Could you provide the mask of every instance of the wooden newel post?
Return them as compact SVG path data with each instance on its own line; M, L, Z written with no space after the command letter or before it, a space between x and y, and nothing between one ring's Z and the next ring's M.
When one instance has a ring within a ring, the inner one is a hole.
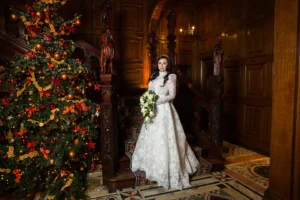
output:
M220 41L216 41L216 45L213 52L213 63L214 71L213 76L209 77L209 82L211 83L212 87L212 98L210 104L211 113L210 118L210 140L211 144L213 147L213 151L211 151L211 156L215 158L222 159L223 157L223 146L223 140L222 136L223 126L223 102L222 98L223 92L223 51L220 45Z
M156 66L157 52L157 46L158 40L156 36L155 32L151 32L148 42L149 42L148 51L149 58L150 60L150 65L151 73L149 74L152 74L154 68L155 70Z
M114 96L113 91L113 85L112 81L113 75L111 74L101 74L100 76L103 83L101 87L101 94L102 100L100 105L101 107L101 112L100 116L101 122L101 130L100 134L101 146L101 157L103 174L104 180L103 180L106 185L106 179L116 174L117 168L116 164L118 156L118 136L116 126L117 119L116 118L116 108Z
M176 40L175 30L176 26L176 16L174 10L170 10L170 11L167 17L168 23L168 34L167 38L169 42L168 43L168 47L167 45L168 51L168 55L170 59L171 65L174 67L176 64L176 51L175 53L176 44L175 40Z

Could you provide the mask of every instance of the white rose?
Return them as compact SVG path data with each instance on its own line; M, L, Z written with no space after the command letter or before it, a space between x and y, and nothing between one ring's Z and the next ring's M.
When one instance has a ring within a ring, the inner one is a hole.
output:
M149 114L151 117L154 116L154 112L151 111Z
M148 117L146 117L145 120L145 122L150 122L150 118Z
M143 105L146 107L150 106L149 105L149 103L147 102Z
M153 99L153 95L150 95L148 99L151 100Z

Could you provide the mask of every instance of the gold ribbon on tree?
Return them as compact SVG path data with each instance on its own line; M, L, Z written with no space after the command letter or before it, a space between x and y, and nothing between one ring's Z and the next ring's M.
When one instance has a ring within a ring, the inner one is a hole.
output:
M55 112L58 112L59 110L59 108L54 108L56 109L51 110L52 113L47 121L43 122L38 121L30 119L26 120L32 123L36 123L39 124L40 127L42 127L46 124L48 123L52 120L54 120L55 116Z
M12 146L8 146L8 150L9 149L7 153L8 154L8 158L14 157L14 147Z
M2 172L7 173L7 174L11 172L11 170L10 169L0 168L0 172Z
M38 156L38 152L36 151L32 152L31 152L27 154L25 154L19 157L19 160L23 160L29 157L30 158L34 158L32 157Z

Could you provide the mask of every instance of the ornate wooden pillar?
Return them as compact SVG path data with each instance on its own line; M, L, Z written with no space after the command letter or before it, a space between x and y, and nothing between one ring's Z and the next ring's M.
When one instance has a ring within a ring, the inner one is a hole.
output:
M210 112L209 137L211 144L212 147L210 152L210 156L218 159L222 159L223 158L222 154L224 153L222 152L223 146L222 129L223 123L223 102L222 98L223 90L223 51L220 44L220 41L217 41L215 47L213 51L213 63L214 71L213 76L209 77L209 82L211 83L212 87L212 99L210 103Z
M151 75L153 70L156 66L157 52L157 45L158 41L156 35L156 33L155 32L151 32L148 42L149 42L148 51L148 53L150 61L150 65L151 73L150 73Z
M176 16L174 10L170 10L170 11L167 17L168 23L168 34L167 38L169 42L167 47L169 51L168 50L168 55L170 59L172 67L176 65L176 54L175 50L176 46L176 42L175 41L176 37L174 33L175 33L176 23Z
M101 122L100 142L101 146L101 152L102 167L104 180L104 184L106 184L106 180L110 177L115 175L117 170L116 163L117 165L118 151L118 137L116 125L116 107L114 99L112 79L112 74L101 74L100 76L103 83L101 87L101 96L102 100L100 105L101 107L101 112L100 116Z

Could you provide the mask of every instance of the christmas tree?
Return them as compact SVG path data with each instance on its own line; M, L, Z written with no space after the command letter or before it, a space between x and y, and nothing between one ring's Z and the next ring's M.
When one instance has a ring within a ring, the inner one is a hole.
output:
M6 81L10 83L12 87L8 95L0 100L0 173L1 177L0 184L0 194L6 190L13 191L18 199L25 199L34 191L42 191L47 199L84 199L85 180L88 170L94 166L92 159L95 146L96 132L94 117L99 115L99 107L93 102L87 99L85 95L87 88L93 86L96 91L100 89L100 82L96 80L91 81L91 70L78 59L72 57L74 46L73 41L69 39L69 34L74 32L76 25L80 24L80 16L75 15L74 19L66 21L59 16L59 8L65 4L67 0L38 0L31 6L26 5L24 11L19 11L12 8L13 16L23 21L27 31L26 37L30 50L24 55L16 56L9 66L0 66L0 76L1 82Z

